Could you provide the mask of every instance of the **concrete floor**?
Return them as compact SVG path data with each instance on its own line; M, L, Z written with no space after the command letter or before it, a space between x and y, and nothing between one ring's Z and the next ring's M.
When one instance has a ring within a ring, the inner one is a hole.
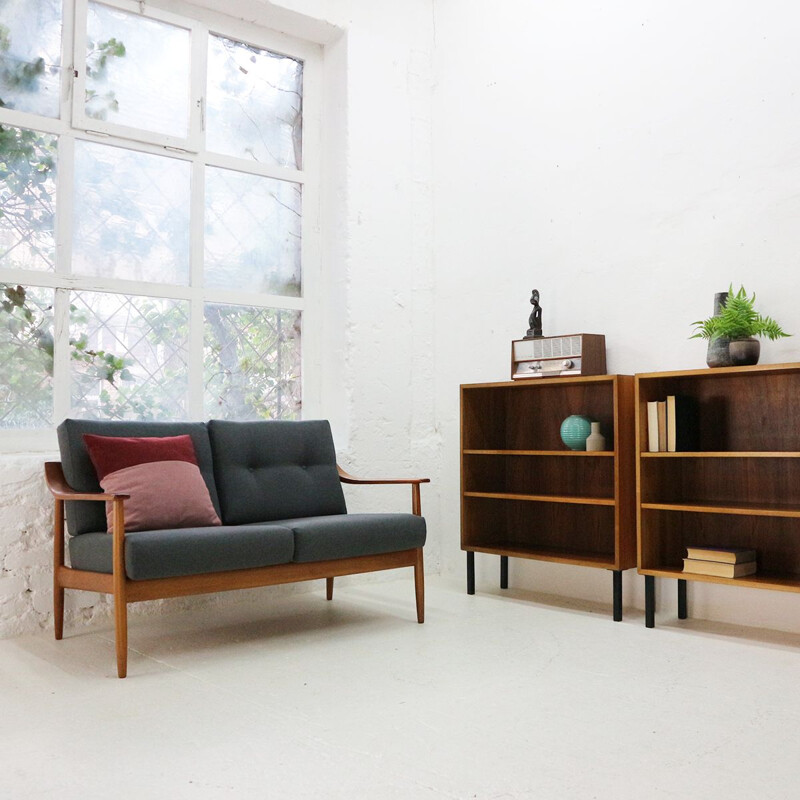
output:
M700 622L658 619L655 631L644 628L642 612L628 611L622 624L610 621L610 609L517 590L483 592L468 598L461 585L429 577L426 624L415 623L411 580L338 587L333 603L325 602L322 582L318 592L263 601L131 621L129 678L116 680L112 631L71 632L58 644L47 634L1 641L0 797L12 799L47 798L335 798L494 798L794 798L799 795L796 758L800 748L800 636Z

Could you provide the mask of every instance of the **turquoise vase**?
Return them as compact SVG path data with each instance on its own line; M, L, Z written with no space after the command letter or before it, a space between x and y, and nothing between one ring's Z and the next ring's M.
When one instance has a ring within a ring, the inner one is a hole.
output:
M591 432L591 420L587 417L583 415L571 415L562 422L560 429L560 435L562 440L567 447L573 450L586 450L586 440Z

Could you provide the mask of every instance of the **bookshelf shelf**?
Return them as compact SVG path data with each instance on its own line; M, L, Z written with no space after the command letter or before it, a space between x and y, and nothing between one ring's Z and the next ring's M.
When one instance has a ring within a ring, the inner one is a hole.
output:
M727 452L721 451L716 452L643 452L639 454L643 459L657 458L717 458L722 459L731 458L800 458L800 452L767 451Z
M689 579L702 582L741 586L753 588L770 589L779 591L800 592L800 578L796 575L790 575L778 573L768 573L760 571L752 575L736 578L726 578L715 576L694 574L690 576L679 569L672 569L665 567L640 570L641 574L648 576L677 579Z
M581 458L614 457L614 451L593 451L589 452L583 451L561 450L490 450L484 449L480 450L470 449L462 451L464 455L504 455L537 456L574 457Z
M635 377L638 571L646 577L646 626L654 627L656 577L678 580L679 618L686 618L686 582L696 581L800 593L800 403L800 363L642 374ZM697 409L696 452L648 452L647 403L665 399L668 395L687 396ZM757 551L757 573L733 579L682 572L683 560L689 547L743 547Z
M646 509L672 511L682 511L712 514L728 514L750 516L772 516L779 517L800 518L800 506L791 506L773 503L774 504L764 503L755 504L747 503L728 503L724 505L701 501L686 501L682 503L641 503L641 508Z
M608 375L461 385L461 547L467 554L467 593L474 594L474 553L499 554L501 561L501 588L508 588L508 557L515 557L613 570L614 620L622 619L621 572L636 565L635 540L633 385L632 376ZM600 422L609 449L599 452L571 451L562 444L559 433L562 420L572 414L584 414Z
M567 504L590 505L597 505L614 506L616 502L614 498L598 498L574 496L540 495L499 493L481 492L464 492L464 497L482 497L500 499L517 500L529 502L563 503Z
M575 551L564 549L550 549L530 547L525 547L511 543L507 544L500 543L489 548L473 547L473 551L510 557L515 557L575 565L581 565L612 570L615 568L613 560L607 554L601 553L594 554L585 550Z

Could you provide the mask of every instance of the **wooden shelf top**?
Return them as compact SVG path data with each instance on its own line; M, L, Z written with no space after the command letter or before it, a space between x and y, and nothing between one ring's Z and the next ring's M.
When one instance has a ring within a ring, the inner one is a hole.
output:
M602 553L580 552L557 549L546 549L522 546L514 544L501 544L484 547L473 545L466 545L462 547L463 550L537 560L607 569L619 569L612 553Z
M465 455L497 455L520 456L560 456L583 457L614 457L615 451L585 451L563 450L519 450L497 449L465 449L461 452Z
M583 376L563 376L548 378L530 378L496 382L465 384L460 385L461 390L469 390L504 387L508 388L542 386L566 386L584 383L614 383L618 377L631 378L631 375L606 374L605 375Z
M676 503L641 502L641 509L677 511L754 516L762 516L800 518L800 506L761 502L757 503L727 503L688 500Z
M800 592L800 575L777 574L760 571L751 575L735 578L728 578L683 572L680 568L660 567L658 568L639 568L637 573L657 577L673 578L689 580L765 589L772 589L780 591Z
M644 458L761 458L800 458L800 451L692 451L670 452L659 452L641 451L640 456Z
M543 495L465 491L462 496L467 497L538 502L545 502L567 504L614 506L616 501L612 498L599 498L556 495Z
M689 370L646 373L638 373L634 376L637 381L656 380L667 378L696 377L713 379L717 377L726 377L742 375L750 373L781 373L800 372L800 362L793 363L767 364L739 367L705 368Z

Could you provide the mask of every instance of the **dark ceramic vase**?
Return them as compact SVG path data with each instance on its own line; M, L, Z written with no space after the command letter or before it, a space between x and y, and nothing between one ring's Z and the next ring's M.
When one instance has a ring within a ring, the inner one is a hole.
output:
M709 341L706 360L709 367L723 367L732 365L729 349L730 340L726 337L719 337ZM728 292L715 293L713 316L718 316L728 296Z
M730 341L729 348L730 359L733 366L743 366L754 365L758 363L760 355L760 341L755 338L747 338Z

